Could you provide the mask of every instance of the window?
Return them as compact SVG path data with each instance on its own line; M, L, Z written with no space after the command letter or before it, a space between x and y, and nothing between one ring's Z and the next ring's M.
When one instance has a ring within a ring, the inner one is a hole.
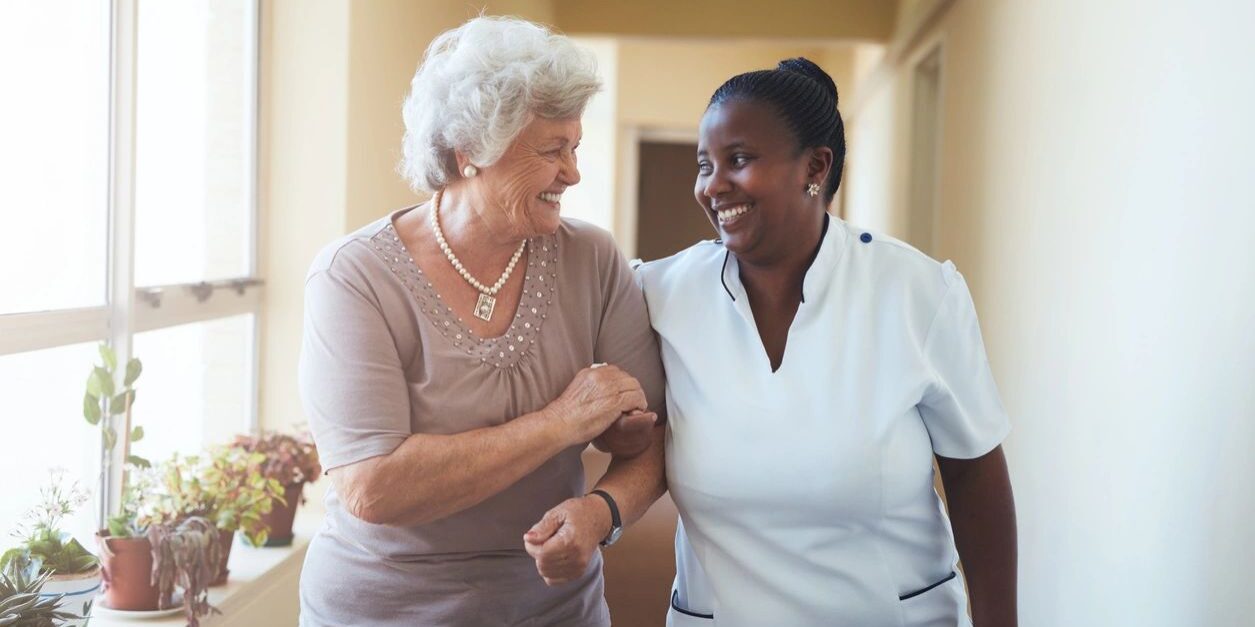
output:
M106 257L107 227L109 111L110 107L108 7L99 1L3 3L0 7L0 70L6 81L5 97L0 99L0 173L4 197L0 204L0 268L4 268L0 313L101 306L105 304L106 274L99 271ZM55 251L55 264L49 252Z
M57 0L0 3L0 67L9 88L0 103L0 170L5 198L0 203L0 398L4 399L0 436L10 452L0 458L0 531L7 535L34 500L53 468L93 492L95 504L71 520L69 529L86 544L99 515L116 506L122 480L116 464L105 464L99 434L81 417L84 385L101 341L111 343L121 360L133 355L145 362L132 419L147 432L134 451L155 460L217 443L256 425L257 356L255 327L262 287L256 277L256 164L257 0Z
M139 3L135 185L135 280L138 285L158 285L230 279L249 275L251 262L252 196L251 135L253 58L245 41L250 20L249 2L242 0L163 1L149 0Z
M7 409L3 415L3 440L6 451L0 458L0 524L4 524L4 540L0 542L0 547L7 548L10 533L25 512L36 503L40 489L47 481L49 472L56 468L63 470L67 479L74 479L85 489L95 488L100 465L100 439L82 417L83 388L86 377L86 366L98 357L95 343L79 343L0 357L0 385L5 391ZM94 546L85 541L93 531L95 510L85 506L69 523L69 528L85 546Z

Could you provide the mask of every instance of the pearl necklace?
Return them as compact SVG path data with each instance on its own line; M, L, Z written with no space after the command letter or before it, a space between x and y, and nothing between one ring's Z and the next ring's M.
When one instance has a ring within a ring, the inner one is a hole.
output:
M454 253L445 238L440 226L438 214L443 190L439 190L435 193L431 215L432 228L438 244L442 251L460 276L480 293L473 313L478 318L485 321L490 321L495 307L496 295L509 279L527 244L527 239L522 241L510 260L504 272L492 286L486 286L471 275Z

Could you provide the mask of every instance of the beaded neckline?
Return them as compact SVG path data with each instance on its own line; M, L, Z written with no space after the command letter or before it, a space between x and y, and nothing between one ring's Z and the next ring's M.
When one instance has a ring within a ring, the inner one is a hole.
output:
M422 269L417 265L399 237L389 218L388 225L371 237L371 247L414 297L423 315L437 332L454 346L483 364L497 368L511 368L525 361L532 349L557 291L557 240L553 235L540 236L527 240L531 251L525 272L523 293L511 324L504 335L488 338L475 334L456 313L443 301Z

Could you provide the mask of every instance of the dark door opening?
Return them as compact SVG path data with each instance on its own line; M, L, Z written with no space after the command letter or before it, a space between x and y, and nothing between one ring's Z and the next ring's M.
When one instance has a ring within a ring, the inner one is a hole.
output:
M648 261L669 256L699 241L717 237L716 232L694 199L693 190L696 173L696 145L692 143L677 143L650 141L642 141L639 147L637 229L636 251L639 258Z

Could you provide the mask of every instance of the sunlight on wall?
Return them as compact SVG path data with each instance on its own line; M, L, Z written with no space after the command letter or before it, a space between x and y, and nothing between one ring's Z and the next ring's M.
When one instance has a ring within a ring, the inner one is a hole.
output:
M618 44L611 39L575 38L578 44L593 52L597 59L598 71L603 81L603 90L592 98L587 107L582 120L583 136L577 153L581 182L563 193L561 212L563 216L583 220L608 230L613 230L615 199L615 142L617 125L618 71Z
M1244 591L1255 561L1248 525L1255 516L1255 460L1247 450L1254 440L1255 372L1255 313L1254 182L1249 175L1249 148L1255 140L1248 112L1255 109L1255 85L1249 79L1255 43L1239 24L1255 23L1255 7L1233 3L1181 4L1067 0L1049 3L957 2L923 45L943 44L939 256L953 258L972 286L994 370L1015 428L1006 445L1016 491L1020 530L1022 625L1240 625L1255 611L1255 597ZM899 234L906 232L906 179L911 67L903 66L859 115L854 132L850 219Z

